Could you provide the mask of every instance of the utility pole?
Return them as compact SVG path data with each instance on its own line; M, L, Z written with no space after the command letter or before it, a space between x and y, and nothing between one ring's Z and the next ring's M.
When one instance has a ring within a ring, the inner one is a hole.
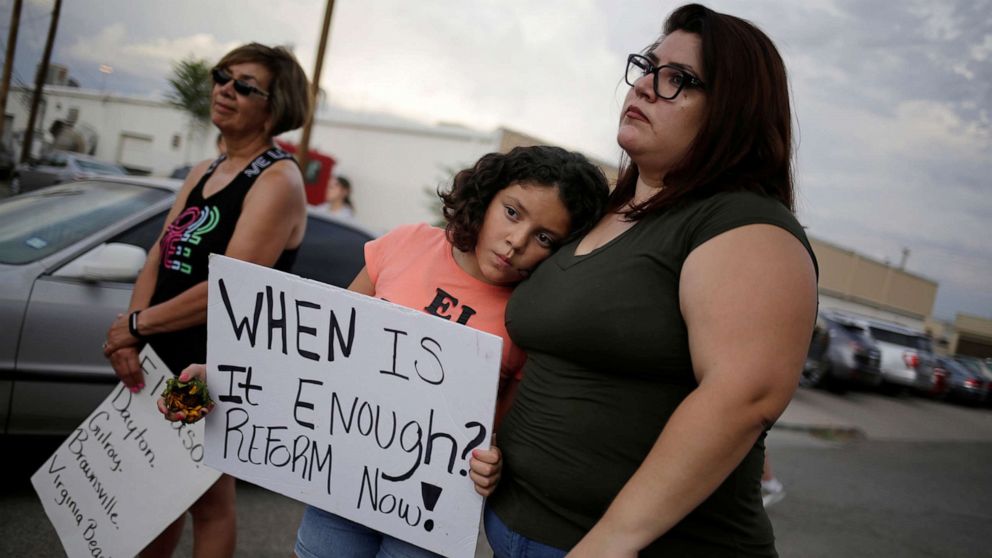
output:
M324 55L334 3L334 0L327 0L316 61L313 79L311 83L311 97L313 104L313 113L304 126L303 133L297 156L300 166L303 171L305 179L308 161L308 155L311 132L312 125L317 111L317 102L319 90L319 85Z
M55 0L48 34L45 48L41 62L38 67L28 124L25 134L20 161L23 162L30 156L30 150L33 140L34 129L38 106L42 93L58 23L61 5L61 0Z
M11 17L10 29L6 51L3 75L0 84L0 138L2 138L5 124L6 106L16 46L22 2L22 0L14 0Z

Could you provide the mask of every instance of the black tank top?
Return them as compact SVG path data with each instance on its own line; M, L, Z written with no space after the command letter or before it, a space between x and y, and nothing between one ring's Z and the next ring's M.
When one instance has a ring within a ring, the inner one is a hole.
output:
M292 155L280 149L273 147L256 158L225 187L208 198L203 197L203 186L226 156L222 156L213 162L196 185L190 192L182 211L168 226L159 243L161 259L156 283L150 304L154 305L171 299L202 282L207 280L209 255L225 253L239 219L246 195L262 172L278 160L292 159ZM182 330L149 336L148 341L174 374L178 375L190 363L206 363L206 349L207 329L204 324ZM273 268L282 271L290 271L295 260L298 248L283 251Z

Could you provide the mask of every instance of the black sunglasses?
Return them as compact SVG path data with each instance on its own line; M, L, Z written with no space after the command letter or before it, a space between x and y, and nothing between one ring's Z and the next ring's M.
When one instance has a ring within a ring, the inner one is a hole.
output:
M252 94L256 94L266 99L270 98L270 94L244 81L235 79L223 69L214 67L211 71L213 81L221 87L234 80L233 88L239 94L246 97Z

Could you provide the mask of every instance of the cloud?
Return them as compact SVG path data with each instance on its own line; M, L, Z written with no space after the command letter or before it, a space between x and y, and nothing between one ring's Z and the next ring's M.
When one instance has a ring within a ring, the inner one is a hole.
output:
M64 50L76 61L93 64L107 64L118 70L130 73L149 76L164 76L169 73L174 62L189 56L215 61L238 43L234 42L221 43L212 35L204 33L172 38L155 38L143 40L137 40L128 36L127 27L122 23L115 23L101 29L94 35L76 37L73 43Z
M599 32L603 14L590 2L555 2L533 5L522 2L485 2L474 4L454 3L404 4L395 9L378 11L382 6L342 6L341 21L354 20L354 26L336 25L333 30L323 85L333 101L352 108L401 111L432 120L461 121L475 127L510 126L563 144L584 147L603 157L614 152L611 137L615 132L615 116L610 115L612 94L621 71L622 59L608 49ZM604 74L617 77L605 83L600 77ZM361 17L348 11L360 9L364 12ZM588 106L602 107L590 115Z
M979 62L983 62L989 59L990 55L992 52L992 34L985 34L983 37L981 42L976 44L971 47L969 53L974 61Z

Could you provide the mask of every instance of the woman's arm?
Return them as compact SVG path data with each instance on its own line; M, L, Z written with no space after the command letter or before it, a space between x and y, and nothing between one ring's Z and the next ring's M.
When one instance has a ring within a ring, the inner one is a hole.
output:
M350 284L348 290L371 296L375 296L375 287L367 271L367 267L363 267Z
M119 315L108 330L104 353L118 376L132 391L136 391L143 386L142 374L138 354L139 340L131 335L128 326L129 315L134 311L147 308L152 296L157 280L158 270L160 263L160 252L159 243L167 228L179 214L184 206L189 193L209 166L210 161L203 161L193 168L184 182L168 214L158 237L149 250L144 264L136 279L127 311ZM139 330L143 333L150 333L144 331L139 325Z
M302 176L295 164L289 161L278 161L261 174L245 198L241 214L225 255L235 259L270 267L276 262L284 250L299 245L304 235L306 223L306 201Z
M645 460L614 500L602 518L571 552L570 556L632 556L669 530L708 497L742 460L763 430L767 429L786 408L797 386L816 313L816 280L812 261L802 244L786 230L769 225L750 225L726 232L697 247L687 258L680 276L680 305L687 325L693 368L699 385L676 409Z

